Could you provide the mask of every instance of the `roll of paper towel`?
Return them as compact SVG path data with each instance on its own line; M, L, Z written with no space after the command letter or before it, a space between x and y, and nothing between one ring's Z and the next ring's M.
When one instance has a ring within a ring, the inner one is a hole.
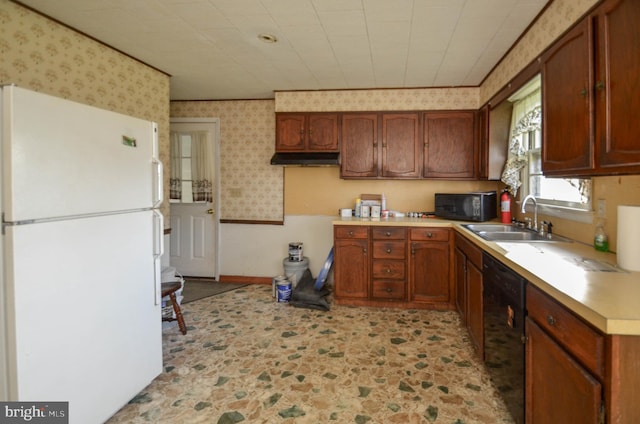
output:
M620 268L630 271L640 271L640 206L636 205L618 205L617 240L617 263Z

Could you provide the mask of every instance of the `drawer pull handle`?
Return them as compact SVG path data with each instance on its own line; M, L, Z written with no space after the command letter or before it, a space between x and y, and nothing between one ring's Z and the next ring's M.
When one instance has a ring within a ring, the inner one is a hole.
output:
M389 268L387 268L386 271L387 273L391 273L393 271Z
M392 289L390 288L386 288L386 292L388 293L392 293Z
M433 236L434 235L430 232L428 232L427 235L428 238L432 238Z
M348 233L350 237L353 237L354 236L354 232L353 231L349 231L349 233Z
M363 248L363 253L367 254L365 253L367 253L367 248Z
M552 315L547 315L547 321L550 326L555 326L557 321L556 320Z
M391 235L391 232L388 231L384 234L388 237L392 236Z
M391 252L391 248L387 248L386 251L386 253L390 254Z

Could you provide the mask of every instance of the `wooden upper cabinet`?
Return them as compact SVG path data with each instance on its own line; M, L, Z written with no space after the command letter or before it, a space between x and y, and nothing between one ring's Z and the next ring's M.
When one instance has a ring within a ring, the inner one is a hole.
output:
M276 151L316 151L321 152L338 151L339 145L338 114L334 113L278 113L276 116Z
M556 42L543 56L542 70L543 98L543 173L554 176L604 175L638 173L640 169L640 120L635 118L640 107L638 77L640 65L640 4L637 0L607 0Z
M590 67L593 48L589 20L584 20L555 43L542 59L543 127L542 167L545 175L580 173L593 169L593 142L591 130L591 114L592 102L591 89L593 82Z
M640 121L637 117L640 110L639 78L640 72L640 4L637 0L611 0L606 2L594 13L593 22L598 48L595 55L595 125L596 165L598 173L639 172L640 168Z
M378 115L375 113L365 113L361 114L342 114L341 137L341 177L346 178L372 178L378 176L378 159L379 155L378 142Z
M424 112L423 129L424 133L423 176L427 178L472 179L476 176L477 151L474 127L475 111L453 111L449 112Z
M382 176L396 178L420 178L420 150L419 127L419 117L418 113L386 113L382 115Z
M489 159L490 161L489 152L490 145L489 138L489 119L490 115L489 106L487 105L478 111L476 120L477 130L478 161L478 179L485 180L489 179Z

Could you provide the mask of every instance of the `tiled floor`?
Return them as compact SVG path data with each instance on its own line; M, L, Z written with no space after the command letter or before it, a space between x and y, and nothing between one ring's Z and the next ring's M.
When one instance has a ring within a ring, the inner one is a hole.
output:
M176 326L164 331L164 372L111 419L108 423L321 423L513 423L481 364L474 356L465 332L461 330L458 315L454 312L361 308L333 305L329 312L298 308L273 302L270 286L253 285L187 304L183 308L189 332L183 337Z

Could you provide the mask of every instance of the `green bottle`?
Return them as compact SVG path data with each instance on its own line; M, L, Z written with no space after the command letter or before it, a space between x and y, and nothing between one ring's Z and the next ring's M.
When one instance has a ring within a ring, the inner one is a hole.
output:
M594 248L599 251L608 252L609 250L609 246L608 237L605 231L604 232L603 221L599 220L596 227L594 237Z

